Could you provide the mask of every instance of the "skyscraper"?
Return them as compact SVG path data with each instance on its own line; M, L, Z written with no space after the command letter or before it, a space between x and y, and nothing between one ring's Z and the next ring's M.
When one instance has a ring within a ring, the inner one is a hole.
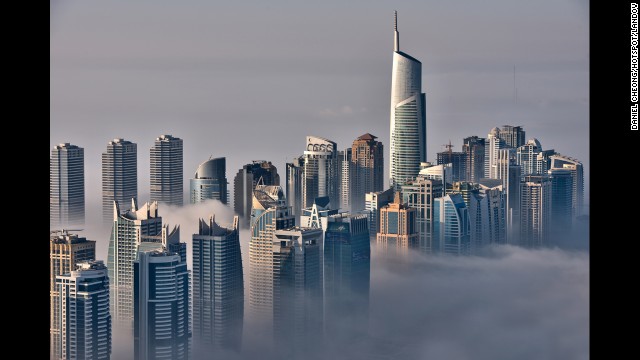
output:
M506 192L502 185L491 186L487 186L480 184L480 193L486 197L487 201L486 205L488 214L487 218L488 222L488 238L483 241L486 244L504 244L507 242L506 225L506 211L507 205Z
M395 15L394 28L394 46L392 76L390 114L390 184L397 190L407 181L417 176L420 169L420 163L426 161L426 112L425 93L421 92L421 82L422 78L420 61L401 51L399 45L399 35L397 27L397 11Z
M255 332L272 332L273 309L273 237L276 230L294 227L295 219L290 209L287 205L281 186L256 185L253 195L249 250L250 269L249 274L249 309L252 319L257 325L253 328Z
M538 156L542 151L542 147L540 143L537 139L533 138L533 139L528 140L526 144L521 146L517 148L517 164L521 166L522 170L522 176L531 175L539 175L538 170Z
M120 138L116 138L108 143L106 151L102 155L102 196L103 218L106 223L112 222L113 213L113 202L124 203L130 202L132 198L137 200L137 144L131 142Z
M150 150L150 201L155 201L172 205L183 206L183 140L169 135L160 135L155 141L154 145Z
M60 321L58 308L59 290L56 284L56 277L62 275L69 274L76 269L76 264L82 262L86 262L95 260L95 256L96 242L71 233L67 230L57 231L51 231L50 238L50 336L51 354L60 354L62 350L60 347L61 343L56 339L60 334Z
M416 179L402 186L403 201L410 207L416 209L416 225L419 236L419 244L420 250L426 253L432 253L434 249L432 241L433 239L433 209L434 199L444 195L443 185L441 180L429 179L423 175L419 175Z
M277 351L285 358L302 358L305 354L322 349L323 337L323 233L322 229L292 227L285 229L275 230L272 242L273 250L273 329Z
M368 324L371 250L370 245L368 219L366 214L353 215L345 213L328 216L324 239L324 272L325 304L325 332L330 338L329 343L351 343L348 337L355 338L360 337L367 333Z
M573 177L572 170L567 168L555 168L548 171L551 182L551 226L550 233L552 241L561 241L571 235L573 220L572 216L573 184Z
M199 218L199 227L198 234L193 234L193 332L197 354L201 356L206 353L210 354L212 350L223 349L239 351L241 347L244 315L244 293L243 270L239 237L239 216L234 216L232 228L220 227L215 221L215 217L211 215L208 221Z
M545 246L549 244L549 238L551 223L551 210L552 192L551 181L547 175L526 175L521 183L520 237L520 245L531 248Z
M384 173L383 144L376 140L376 136L367 133L354 140L351 150L351 159L354 171L353 178L350 191L351 195L351 210L353 213L365 209L365 193L381 191L384 189Z
M256 186L260 180L262 185L280 185L280 177L277 172L277 168L269 161L259 160L255 160L250 164L246 164L239 170L234 179L234 211L242 217L242 221L248 226L250 225L252 199L255 186Z
M419 236L416 225L416 210L402 203L400 192L398 191L395 193L393 202L381 208L379 221L380 223L380 228L377 235L377 244L383 249L387 249L390 245L399 249L417 248L419 244Z
M525 131L521 126L503 125L503 126L499 133L500 138L504 140L506 146L512 148L517 148L525 144Z
M394 198L394 191L392 187L388 189L383 191L371 192L365 194L365 210L368 214L369 222L369 228L370 240L373 241L377 238L377 234L379 230L379 221L380 209L386 205L392 202Z
M312 136L306 136L306 148L304 152L304 159L302 183L302 208L310 207L316 197L329 196L332 204L340 204L339 184L340 176L339 160L338 155L337 146L335 142L324 138Z
M436 198L434 202L434 242L437 246L439 251L446 254L457 255L465 255L469 254L471 249L470 228L468 209L461 194L455 193L440 198Z
M78 146L67 143L62 143L53 147L50 160L50 227L56 227L74 225L84 225L85 219L85 198L84 175L84 149Z
M462 152L465 153L465 170L466 172L464 180L477 183L481 178L485 177L484 172L485 150L485 139L474 136L464 138L463 142Z
M355 166L352 162L352 148L347 148L344 150L338 152L339 165L340 171L340 179L339 183L340 201L338 207L346 211L350 211L352 205L353 189L355 181Z
M573 180L572 203L572 215L574 219L583 214L584 192L584 188L583 165L579 160L571 157L560 154L551 155L551 169L556 168L563 168L571 171Z
M55 317L56 321L55 328L60 329L59 335L54 338L56 352L51 354L51 358L68 360L75 359L110 359L112 347L111 318L109 311L109 279L107 275L107 270L102 261L79 262L73 270L63 275L58 275L55 281L57 297L56 308L52 310L57 313Z
M133 264L137 257L139 251L147 251L161 249L167 249L178 254L186 264L186 243L179 243L179 226L175 226L170 232L168 225L163 226L162 219L158 214L158 202L146 203L139 209L135 201L131 199L131 209L121 212L119 204L114 201L113 208L113 226L109 243L107 264L109 272L111 296L111 313L114 321L114 325L126 330L130 331L133 319Z
M298 219L301 214L302 204L302 177L304 165L304 157L302 156L293 159L291 163L286 163L286 198L287 204L290 208L295 218Z
M221 157L207 160L199 165L194 175L194 178L190 179L190 202L193 204L203 202L209 199L220 200L223 204L227 204L228 200L227 180L226 175L226 157Z
M134 306L134 352L136 360L168 359L183 360L189 359L191 333L190 328L189 275L186 262L180 260L180 256L163 249L158 249L147 251L141 251L133 266Z
M487 137L485 141L485 159L484 163L485 169L485 173L484 178L498 179L502 178L498 174L498 163L499 153L501 149L505 149L507 147L505 142L500 136L500 128L494 127L490 132Z
M467 172L466 167L466 153L462 152L455 152L451 150L451 144L447 145L448 148L449 146L449 150L442 152L437 153L437 165L446 164L451 164L452 178L452 182L462 181L466 176Z

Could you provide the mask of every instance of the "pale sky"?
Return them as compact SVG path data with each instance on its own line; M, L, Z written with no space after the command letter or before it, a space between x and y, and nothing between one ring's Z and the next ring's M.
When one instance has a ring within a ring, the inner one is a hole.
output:
M185 192L198 164L212 155L227 157L227 176L230 186L239 167L256 159L271 160L284 178L285 162L302 153L306 134L321 136L337 142L339 150L348 147L355 138L367 132L379 137L385 148L385 166L388 170L390 86L393 44L393 9L398 11L401 50L421 60L423 67L423 88L427 101L427 155L430 162L450 139L456 151L460 151L463 137L474 135L485 137L492 127L507 124L524 126L528 140L536 136L543 146L583 160L585 168L585 203L589 199L588 124L589 118L588 5L586 1L385 1L373 3L366 1L307 3L280 0L219 2L203 1L118 1L57 1L51 6L50 146L67 141L85 148L87 201L100 201L100 156L109 140L119 136L138 144L138 184L141 203L149 199L149 150L157 136L168 133L184 139ZM518 101L514 103L514 64Z

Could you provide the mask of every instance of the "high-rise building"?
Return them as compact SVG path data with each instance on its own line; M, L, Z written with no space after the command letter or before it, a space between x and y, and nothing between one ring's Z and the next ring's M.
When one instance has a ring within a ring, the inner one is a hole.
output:
M367 332L369 307L370 271L371 254L368 219L366 214L353 215L345 213L328 216L324 239L324 273L325 305L325 333L332 338L327 340L331 343L350 343L348 336L355 338L363 336Z
M197 234L193 234L192 256L193 266L193 332L195 345L198 355L208 354L218 349L241 351L244 311L244 293L243 270L239 237L239 217L234 215L233 224L230 228L220 226L215 222L215 218L212 214L207 221L199 218L199 228Z
M295 218L298 219L301 214L302 204L302 174L304 166L304 158L301 156L293 159L291 163L286 163L286 195L287 205L293 210L291 210Z
M234 179L234 209L235 213L240 215L244 224L248 227L250 224L252 199L255 186L259 183L263 185L280 185L280 177L277 172L277 168L269 161L261 160L255 160L250 164L246 164L239 170Z
M540 143L537 139L533 138L533 139L528 140L526 144L521 146L517 148L516 152L517 156L517 164L521 166L522 170L522 176L531 175L538 175L538 156L542 151L542 147Z
M371 192L376 192L384 190L384 173L383 144L376 140L376 136L367 133L354 140L351 150L352 155L351 159L354 170L353 181L350 189L351 197L351 212L356 212L365 209L365 194Z
M464 138L463 143L462 151L465 155L465 169L466 173L463 180L477 183L480 179L485 177L484 172L485 150L485 139L474 136Z
M333 207L327 196L321 197L315 199L313 205L310 207L302 210L302 214L300 218L300 226L303 227L317 228L326 229L327 218L332 215L338 214L339 210Z
M467 172L466 167L466 153L462 152L455 152L451 151L451 144L448 144L449 150L447 151L437 153L437 165L447 164L451 164L451 172L452 182L463 181L466 176Z
M109 244L107 265L109 272L111 296L111 312L115 326L130 331L133 319L133 264L140 251L147 251L165 249L177 253L186 264L186 243L179 243L179 226L175 226L170 232L168 225L163 226L162 219L158 214L158 202L145 203L142 207L138 208L135 200L131 200L131 209L120 212L119 202L113 202L113 225Z
M340 176L339 160L336 142L324 138L312 136L306 136L306 148L303 155L304 159L302 182L302 208L310 207L316 197L329 196L332 204L340 204L339 184Z
M183 206L183 140L171 135L160 135L155 141L154 145L150 150L150 201L155 201L172 205Z
M50 336L51 354L60 354L62 350L60 347L60 343L57 339L60 334L60 322L58 309L59 291L56 285L56 277L70 273L76 269L76 264L82 262L86 262L95 260L95 256L96 242L71 233L67 230L56 231L51 231L50 238Z
M394 200L394 191L392 187L384 191L370 192L365 194L365 211L368 215L369 221L369 231L370 241L376 240L379 229L379 223L378 221L380 213L380 209Z
M415 209L416 213L416 225L419 236L419 244L420 250L426 253L432 253L434 249L432 242L433 228L433 209L434 199L444 195L442 180L429 179L423 175L419 175L416 179L402 186L403 201L408 206Z
M322 229L292 227L291 228L275 230L272 242L273 254L273 329L277 351L284 358L301 358L305 354L322 349L323 337L323 233Z
M338 152L340 175L339 187L340 197L339 208L349 212L352 206L353 186L355 182L355 166L352 162L352 148L347 148L344 150Z
M446 164L434 165L431 163L427 162L423 164L423 168L420 170L419 175L431 180L437 180L443 183L443 191L444 192L448 189L450 189L453 183L452 170L452 163Z
M490 186L479 184L481 194L483 194L486 198L488 228L487 232L488 238L483 239L483 244L505 244L507 240L506 229L506 202L507 204L506 193L502 185Z
M113 214L113 202L124 203L131 201L132 198L137 201L137 144L131 142L120 138L116 138L108 143L106 151L102 155L102 196L103 218L105 223L111 222Z
M571 171L573 180L572 203L572 215L574 220L583 214L584 192L584 186L583 167L582 163L577 159L560 154L551 155L551 162L550 169L559 168L563 168Z
M273 311L273 237L276 230L288 228L295 226L295 219L290 209L287 205L281 186L256 185L253 195L249 250L250 269L249 274L249 310L253 321L258 324L253 329L257 332L271 331Z
M498 160L501 149L505 149L507 147L505 142L500 136L500 129L496 127L490 131L485 141L485 159L484 163L485 169L485 173L484 178L499 179L501 178L498 173Z
M447 194L458 194L462 196L464 202L468 212L469 224L469 253L474 254L489 242L489 211L488 200L485 195L480 190L480 185L475 183L467 182L454 182L451 189L447 189Z
M536 174L546 174L551 167L551 156L557 154L553 148L548 150L543 150L537 154L536 161Z
M464 255L469 254L471 249L470 228L468 209L461 194L455 193L434 200L434 244L437 244L438 251L442 253L454 255Z
M426 106L425 93L422 93L421 83L422 77L420 61L401 51L399 45L399 33L397 27L397 11L395 15L394 26L394 45L392 75L390 111L390 184L397 190L409 180L415 178L420 170L420 163L427 160L426 147Z
M163 249L141 252L133 267L134 303L134 352L136 360L168 359L183 360L189 359L191 333L190 328L189 275L186 262L182 261L180 256Z
M506 146L512 148L517 148L525 144L525 131L521 126L503 125L503 126L499 133L500 138L504 140Z
M572 216L573 184L573 177L572 170L567 168L555 168L548 171L551 182L551 227L550 232L552 241L561 241L571 235L573 220Z
M84 149L78 146L67 143L62 143L53 147L50 160L50 227L64 227L72 225L84 225L85 219L85 197L84 174Z
M52 310L57 313L55 327L61 330L54 340L56 344L53 347L59 351L51 354L52 358L65 360L78 359L110 359L112 347L111 318L109 311L109 279L107 275L107 269L102 261L80 262L74 270L56 277L56 291L57 295L56 308Z
M226 172L226 157L221 157L207 160L199 165L194 175L194 178L190 179L190 202L193 204L203 202L210 199L220 200L223 204L228 204L228 196Z
M547 175L526 175L521 183L520 235L520 245L527 247L539 247L548 245L551 225L552 187L550 179Z
M379 217L380 227L377 237L377 244L386 250L389 246L394 246L401 249L415 248L419 248L419 236L416 224L416 210L402 203L400 192L396 191L394 197L394 201L381 208Z

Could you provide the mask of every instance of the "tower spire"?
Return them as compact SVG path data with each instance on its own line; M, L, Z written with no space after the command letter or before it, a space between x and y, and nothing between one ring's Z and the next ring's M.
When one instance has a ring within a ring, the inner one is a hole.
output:
M394 10L394 51L397 52L399 51L399 33L397 29L397 12L398 11Z

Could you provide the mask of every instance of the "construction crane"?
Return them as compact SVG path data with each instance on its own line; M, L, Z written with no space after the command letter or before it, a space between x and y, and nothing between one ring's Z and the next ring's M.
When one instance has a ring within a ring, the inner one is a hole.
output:
M444 146L448 151L450 155L452 152L453 146L455 146L451 144L451 140L450 139L448 144L444 144L441 146Z

